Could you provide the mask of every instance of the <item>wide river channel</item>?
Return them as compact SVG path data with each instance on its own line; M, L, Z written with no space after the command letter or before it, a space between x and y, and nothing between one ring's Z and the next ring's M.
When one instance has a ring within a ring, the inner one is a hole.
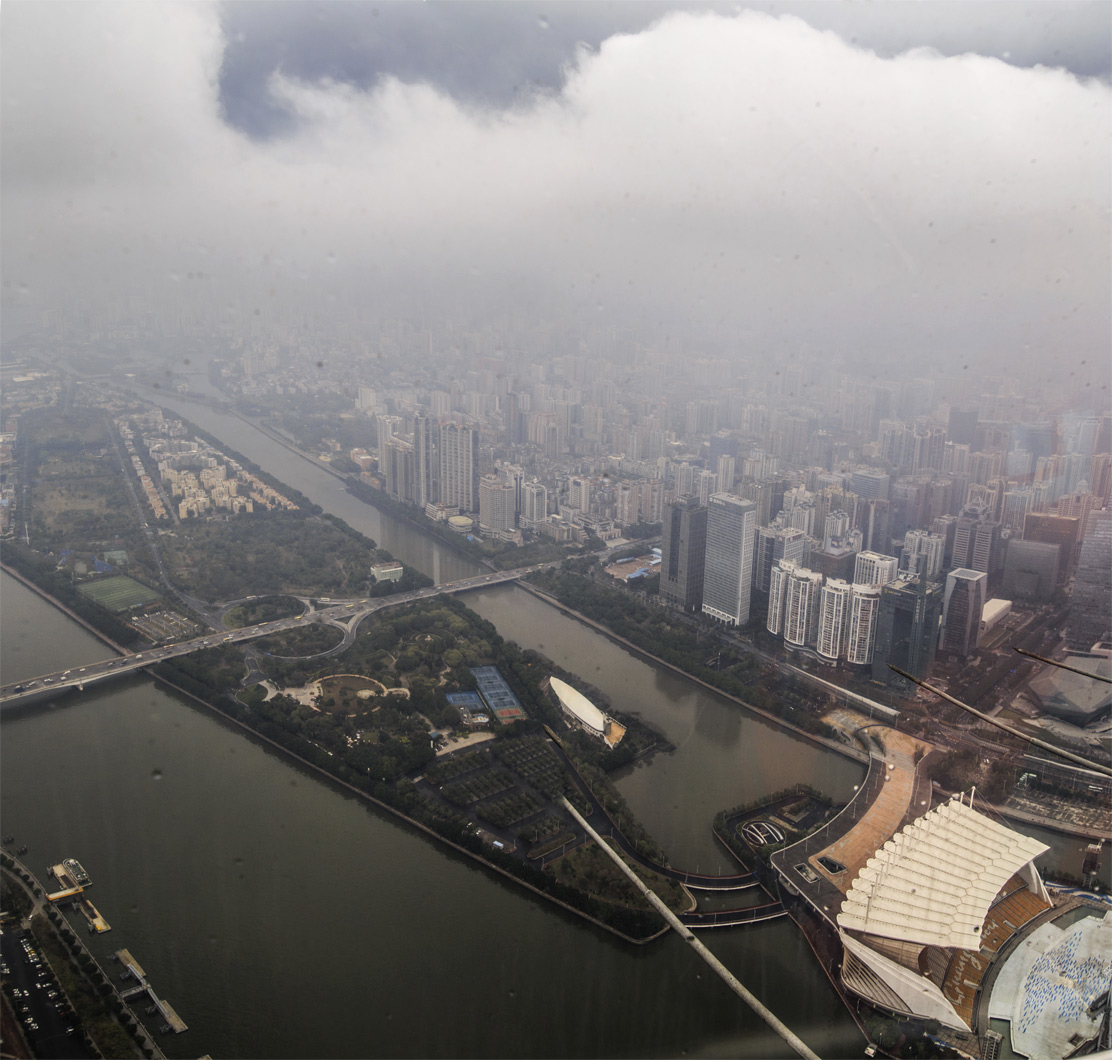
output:
M772 1057L793 1055L672 935L645 947L631 947L419 834L146 677L134 677L3 715L2 760L3 830L30 848L24 860L42 878L46 866L68 855L80 859L95 881L91 897L114 930L90 941L100 957L126 946L189 1026L187 1034L160 1039L168 1057L581 1057L656 1056ZM674 864L706 872L732 867L710 830L716 812L801 780L844 800L863 776L864 767L793 736L640 659L516 587L470 593L463 599L507 638L540 651L601 689L618 709L639 713L667 736L677 749L623 773L617 785ZM860 1057L865 1043L795 926L787 919L701 935L722 961L823 1057ZM294 456L247 423L198 403L161 400L437 581L476 574L473 562L349 495L328 472ZM0 664L6 682L104 658L108 649L61 613L5 574L0 622ZM1066 860L1075 857L1079 842L1039 832Z

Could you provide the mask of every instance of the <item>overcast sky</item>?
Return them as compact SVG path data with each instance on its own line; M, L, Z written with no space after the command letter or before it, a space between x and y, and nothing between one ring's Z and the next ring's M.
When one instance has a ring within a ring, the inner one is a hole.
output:
M9 1L1 7L3 296L62 306L70 300L210 303L240 314L341 313L347 305L483 315L516 305L552 315L574 310L670 328L690 321L734 335L748 348L966 357L1108 358L1112 5L1105 3L841 3L679 5L647 3L245 3L228 5Z

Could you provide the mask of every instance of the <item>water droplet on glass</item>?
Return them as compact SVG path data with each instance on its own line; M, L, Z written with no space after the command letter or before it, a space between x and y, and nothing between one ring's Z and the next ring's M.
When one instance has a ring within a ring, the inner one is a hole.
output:
M161 780L163 776L161 769L153 768L151 774L151 778L154 780Z
M544 15L538 17L538 28L543 31L546 31L550 29L550 23Z

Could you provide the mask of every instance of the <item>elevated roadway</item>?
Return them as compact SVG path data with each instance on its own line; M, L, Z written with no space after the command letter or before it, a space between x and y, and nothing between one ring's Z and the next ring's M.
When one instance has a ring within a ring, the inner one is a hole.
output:
M342 631L343 639L336 646L310 657L321 658L340 653L354 641L359 624L368 616L377 612L441 595L461 593L513 581L554 564L549 563L478 575L474 577L379 598L327 599L315 598L320 606L315 608L306 600L303 614L235 629L211 633L189 640L157 647L139 653L117 656L95 663L0 686L0 708L40 698L74 688L83 689L91 684L143 669L151 664L227 643L246 643L262 637L302 627L310 623L331 625Z

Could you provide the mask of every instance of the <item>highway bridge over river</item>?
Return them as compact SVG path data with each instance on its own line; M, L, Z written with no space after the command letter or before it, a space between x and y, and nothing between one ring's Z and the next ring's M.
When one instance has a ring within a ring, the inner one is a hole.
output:
M353 643L359 625L364 618L379 611L445 594L455 594L508 582L557 564L545 563L506 571L486 573L470 578L377 598L334 599L315 597L302 599L306 611L299 615L239 628L214 632L186 641L155 647L140 653L117 656L78 668L48 674L0 687L0 708L32 700L74 688L82 689L93 683L143 669L151 664L227 643L242 643L314 623L332 625L344 634L340 643L311 657L320 658L340 653ZM213 608L222 615L245 600Z

